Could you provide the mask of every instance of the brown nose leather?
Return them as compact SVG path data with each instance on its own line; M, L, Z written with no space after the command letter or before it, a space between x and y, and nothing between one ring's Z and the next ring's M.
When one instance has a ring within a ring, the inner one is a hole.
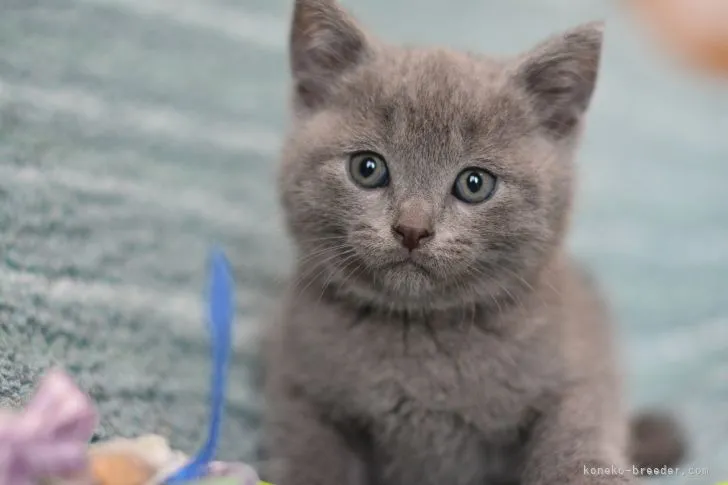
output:
M430 236L431 234L429 230L425 228L405 226L403 225L398 225L393 228L394 232L400 236L402 245L410 251L412 251L418 247L421 240Z

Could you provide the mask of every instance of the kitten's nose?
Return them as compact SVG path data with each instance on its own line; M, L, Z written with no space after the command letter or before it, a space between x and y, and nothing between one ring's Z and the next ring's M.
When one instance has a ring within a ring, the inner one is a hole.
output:
M410 251L412 251L418 247L421 240L431 236L431 233L429 229L420 227L414 227L403 225L397 225L392 228L396 234L400 236L401 244Z

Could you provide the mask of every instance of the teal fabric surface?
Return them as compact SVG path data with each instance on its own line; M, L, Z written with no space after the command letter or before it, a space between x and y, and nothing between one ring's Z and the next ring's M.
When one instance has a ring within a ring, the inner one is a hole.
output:
M174 444L192 453L204 436L209 365L202 309L205 255L210 244L222 243L236 267L239 305L231 395L223 442L224 458L253 459L261 409L255 377L260 325L290 261L290 249L281 228L274 187L275 160L285 128L288 81L286 47L289 0L3 0L0 4L0 404L18 405L27 397L38 374L51 365L64 365L97 400L104 415L100 435L156 432L169 436ZM348 4L368 26L389 40L445 45L505 54L518 52L549 34L585 20L609 18L604 64L580 161L581 186L572 247L593 268L610 297L619 327L631 406L657 405L674 410L686 424L692 439L691 465L709 469L710 476L677 476L662 482L709 484L728 479L728 205L724 196L728 173L728 83L712 82L682 71L637 31L629 16L595 0L420 0L415 9L411 0L349 0Z

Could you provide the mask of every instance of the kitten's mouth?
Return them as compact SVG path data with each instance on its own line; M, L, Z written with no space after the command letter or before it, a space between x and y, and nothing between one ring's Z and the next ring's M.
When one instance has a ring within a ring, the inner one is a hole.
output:
M395 268L400 269L404 268L414 270L426 276L430 276L430 272L423 264L419 263L410 257L405 258L407 259L402 260L391 265L391 268Z

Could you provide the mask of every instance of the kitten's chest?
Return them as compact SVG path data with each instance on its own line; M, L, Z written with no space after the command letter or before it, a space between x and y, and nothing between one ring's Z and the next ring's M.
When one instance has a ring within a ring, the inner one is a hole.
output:
M333 410L344 430L363 431L366 442L377 445L367 447L370 461L371 483L377 485L422 485L448 482L454 485L488 484L510 479L513 471L519 469L522 431L528 423L530 406L539 391L532 380L523 377L530 373L528 360L516 357L520 350L475 332L471 334L413 326L409 328L379 325L375 333L372 326L356 326L345 333L327 332L329 351L309 352L315 347L307 346L307 388L325 409Z
M485 366L468 365L468 361L459 361L456 356L437 356L423 361L403 359L402 373L386 381L364 380L365 385L358 390L361 405L357 410L369 424L372 441L378 445L371 450L371 469L376 478L372 483L386 485L450 483L454 485L487 484L509 478L512 471L518 469L522 439L520 431L527 413L528 398L523 395L505 396L506 389Z
M408 433L408 427L430 433L447 432L444 428L475 431L479 434L495 435L510 433L522 423L530 404L542 389L537 374L541 371L527 352L517 344L504 342L495 337L456 325L448 328L411 324L402 326L397 322L361 322L344 330L338 321L339 327L322 328L313 341L298 348L303 355L299 364L308 381L304 386L325 405L338 410L340 414L381 427L385 433Z

